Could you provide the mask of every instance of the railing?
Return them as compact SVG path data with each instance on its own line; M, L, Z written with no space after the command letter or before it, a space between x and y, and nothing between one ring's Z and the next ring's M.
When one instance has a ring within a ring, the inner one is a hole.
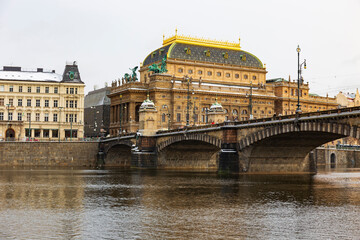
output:
M157 131L157 134L163 134L180 132L188 130L192 130L209 129L213 128L214 129L224 126L236 126L257 123L264 123L285 120L295 119L297 117L296 113L291 115L277 116L265 118L249 120L239 121L228 121L220 123L214 124L209 124L197 126L186 127L176 129L168 130L161 130ZM360 111L360 106L358 107L343 108L337 109L328 110L313 112L299 114L299 119L307 117L312 117L324 115L324 116L332 114L337 114L358 111ZM136 136L136 132L132 132L130 133L123 134L119 137L125 137L127 138ZM118 137L106 138L106 141L109 141L111 139L118 139Z

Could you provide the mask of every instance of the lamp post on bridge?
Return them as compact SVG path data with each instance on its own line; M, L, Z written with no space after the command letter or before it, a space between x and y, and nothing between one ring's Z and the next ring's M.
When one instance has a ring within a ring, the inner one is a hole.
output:
M302 111L300 107L300 78L301 72L301 68L304 64L304 69L306 69L306 59L304 59L304 62L300 64L300 54L301 48L300 50L299 44L296 50L298 54L298 77L297 81L298 85L297 96L298 94L298 100L296 112L297 115L301 113Z

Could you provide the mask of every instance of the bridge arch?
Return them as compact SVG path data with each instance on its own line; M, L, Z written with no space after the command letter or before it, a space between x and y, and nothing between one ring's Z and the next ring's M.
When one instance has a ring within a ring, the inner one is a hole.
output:
M335 137L332 140L344 137L349 137L360 138L360 129L356 126L352 126L348 124L335 123L313 122L303 122L298 125L293 123L274 125L254 132L248 135L238 142L238 147L240 151L248 147L265 139L272 137L289 133L313 132L322 133L329 133Z
M104 148L105 158L105 166L113 166L126 167L130 167L131 161L131 151L133 143L129 140L123 140L119 141L113 141L106 144L105 144Z
M209 170L217 170L218 166L218 154L221 148L221 140L217 138L210 135L202 134L189 134L185 135L180 135L174 136L162 142L157 145L158 161L158 168L167 168L186 169Z
M295 171L316 171L316 163L309 153L315 148L333 140L345 137L352 137L359 138L360 133L358 127L346 123L326 122L309 121L297 124L293 122L291 123L280 123L276 125L271 125L247 135L238 142L238 146L240 157L240 162L243 158L242 168L248 171L262 171L265 169L268 171L294 172Z
M181 135L177 135L168 139L164 141L159 143L157 146L157 152L160 152L165 148L172 144L179 142L193 140L208 143L215 146L219 148L221 148L221 143L223 142L219 139L210 135L204 134L183 134Z

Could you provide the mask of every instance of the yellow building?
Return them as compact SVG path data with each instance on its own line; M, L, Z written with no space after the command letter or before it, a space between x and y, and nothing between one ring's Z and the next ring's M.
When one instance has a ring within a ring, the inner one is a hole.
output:
M44 71L41 67L34 71L29 71L25 70L20 67L12 67L4 66L2 71L0 71L0 139L17 140L25 140L25 138L31 137L40 140L57 140L67 138L75 139L83 137L84 84L81 80L76 62L72 64L67 64L63 75L58 74L54 71Z
M323 97L309 93L309 84L301 81L299 91L297 80L290 81L290 77L288 81L282 78L275 79L271 79L267 80L267 84L271 84L274 89L276 97L275 106L275 111L277 115L286 115L295 114L296 112L298 101L298 91L300 94L300 108L303 113L307 112L311 112L327 110L337 108L338 104L335 98L327 97L329 96Z
M222 106L224 110L224 120L233 120L237 121L260 118L271 117L275 114L290 114L295 111L297 98L292 93L295 83L283 81L266 81L266 67L256 56L242 49L239 42L217 41L176 35L163 40L163 46L149 53L139 68L140 76L139 81L135 74L136 67L132 74L127 74L121 79L112 83L111 93L108 95L111 99L110 130L110 135L118 135L121 128L121 132L136 132L139 128L139 109L148 92L157 109L157 129L170 129L209 123L208 111L216 99ZM309 88L307 84L302 84L302 95L303 112L329 109L335 107L333 103L334 99L329 98L309 96L308 92Z

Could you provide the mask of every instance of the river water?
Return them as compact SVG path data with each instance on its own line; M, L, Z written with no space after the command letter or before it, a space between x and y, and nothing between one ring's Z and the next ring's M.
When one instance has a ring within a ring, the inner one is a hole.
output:
M360 239L360 169L338 169L331 171L323 171L314 176L304 175L241 175L233 177L220 177L212 173L160 171L141 171L125 169L92 170L80 169L59 169L37 168L32 169L0 168L0 239L222 239Z

